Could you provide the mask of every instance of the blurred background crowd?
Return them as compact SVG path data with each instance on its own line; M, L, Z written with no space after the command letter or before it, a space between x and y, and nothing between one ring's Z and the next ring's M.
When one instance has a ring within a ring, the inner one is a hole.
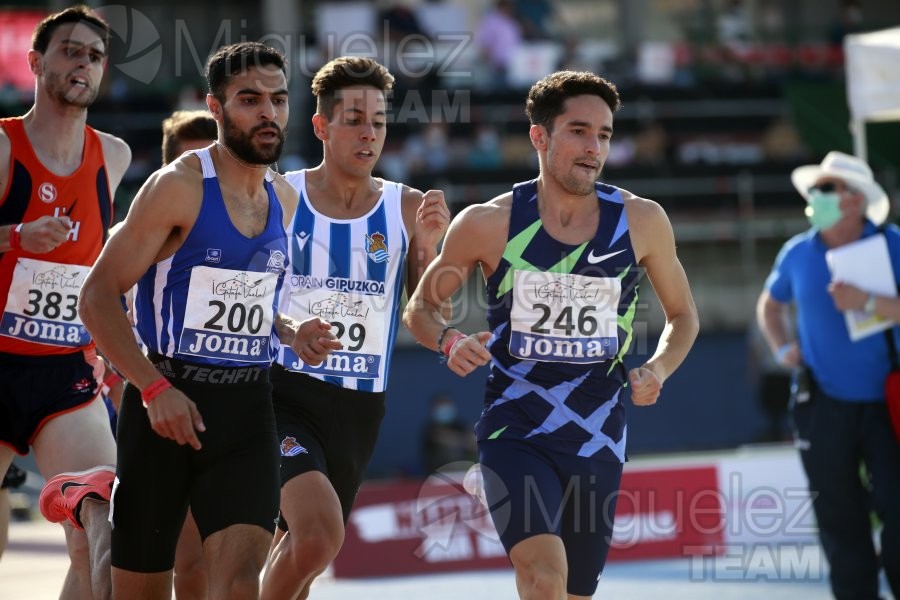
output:
M160 162L161 121L174 110L204 107L203 63L219 45L244 40L260 40L286 51L290 59L291 117L286 151L277 167L282 171L316 165L322 156L308 123L314 107L308 84L319 65L340 54L357 54L376 57L397 76L386 143L376 174L422 189L442 188L454 214L469 204L485 201L538 173L523 106L527 89L541 76L558 69L591 70L617 83L625 107L615 116L615 133L603 180L659 202L669 214L701 316L701 336L683 368L667 383L659 406L639 410L629 405L629 454L720 448L786 439L786 377L776 369L753 321L754 303L783 240L806 228L802 202L788 179L794 166L819 161L828 150L852 152L843 46L844 35L900 25L900 4L895 0L475 0L384 0L375 2L290 0L221 0L217 2L134 0L125 5L92 3L110 21L115 34L103 92L89 112L89 124L124 138L135 157L116 197L117 216L122 219L137 189ZM429 430L454 438L460 456L469 456L470 441L447 434L447 423L473 423L480 410L484 370L462 381L401 332L388 393L388 413L370 471L373 477L424 474L429 467ZM33 80L24 57L36 21L69 3L7 0L0 10L0 116L22 115L32 103ZM868 159L882 185L896 199L900 161L900 123L881 123L868 126ZM646 304L636 326L635 363L648 353L663 321L656 305ZM479 326L484 312L479 278L474 278L457 302L456 313L470 331Z

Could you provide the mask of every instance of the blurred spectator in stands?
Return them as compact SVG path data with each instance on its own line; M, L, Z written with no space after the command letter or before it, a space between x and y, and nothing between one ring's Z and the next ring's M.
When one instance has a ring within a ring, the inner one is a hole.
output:
M716 23L718 39L722 44L732 46L745 44L751 40L751 27L748 15L742 0L729 0L725 8L718 17Z
M750 72L749 64L745 60L751 38L751 27L748 15L744 6L742 0L729 0L725 8L718 16L716 22L716 30L719 46L720 76L730 82L744 82L749 78Z
M430 36L422 26L409 0L402 0L391 3L379 16L379 31L387 35L383 42L383 48L386 53L382 58L385 64L390 66L395 78L391 102L396 106L402 106L405 94L413 90L432 89L437 87L435 68L428 65L434 65L435 57Z
M476 130L474 140L466 155L466 161L468 168L476 170L493 170L502 167L503 160L500 137L496 127L490 124L480 124Z
M442 172L448 167L450 160L449 142L447 124L441 121L436 121L427 124L423 130L409 136L403 145L403 153L408 164L410 173L419 173L424 172L431 173Z
M858 33L863 30L864 23L864 18L861 3L857 0L843 0L839 9L839 13L836 20L832 25L829 31L828 40L831 45L835 46L842 47L844 38L847 34Z
M514 0L514 7L515 13L518 17L522 28L522 33L525 40L541 40L551 38L549 27L553 19L553 5L547 0Z
M428 36L421 26L414 10L405 3L397 2L392 4L380 13L380 20L382 25L388 33L388 41L395 43L401 43L406 36L413 35L424 36L427 40Z
M422 455L426 473L433 473L443 466L458 461L476 462L477 458L476 442L472 425L465 422L459 415L458 407L451 396L444 394L440 394L433 397L428 421L422 435Z
M634 139L634 161L640 164L656 165L664 163L667 158L668 136L662 125L656 121L649 121L642 124L640 130Z
M763 134L762 143L763 153L766 160L786 162L795 162L803 158L806 154L806 150L794 125L788 118L779 118L772 123Z
M482 19L476 32L475 39L477 45L485 57L492 72L487 82L494 87L505 87L507 71L511 60L521 44L523 33L512 0L497 0L493 9L489 10Z
M556 70L586 71L593 72L598 72L598 64L594 61L586 60L581 51L581 39L575 35L567 35L562 41L562 46L563 50Z
M783 43L785 38L785 30L786 24L784 10L784 6L779 3L775 4L769 4L761 8L760 23L760 36L763 42L776 42Z

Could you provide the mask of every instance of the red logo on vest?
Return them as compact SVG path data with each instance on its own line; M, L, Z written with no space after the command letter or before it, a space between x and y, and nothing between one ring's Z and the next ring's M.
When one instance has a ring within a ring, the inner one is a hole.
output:
M40 185L38 192L39 197L43 202L48 204L52 203L56 200L57 196L57 191L54 185L49 182L45 182Z

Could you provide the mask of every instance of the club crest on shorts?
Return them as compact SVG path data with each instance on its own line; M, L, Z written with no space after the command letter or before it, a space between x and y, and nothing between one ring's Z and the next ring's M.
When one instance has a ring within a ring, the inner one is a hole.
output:
M72 390L76 392L90 392L93 386L93 382L89 379L84 377L72 384Z
M370 236L366 234L367 248L367 253L370 259L377 263L386 262L389 258L389 254L384 235L378 232L376 232Z
M300 445L295 438L291 436L287 436L280 442L281 454L283 456L295 456L304 453L308 454L307 449Z

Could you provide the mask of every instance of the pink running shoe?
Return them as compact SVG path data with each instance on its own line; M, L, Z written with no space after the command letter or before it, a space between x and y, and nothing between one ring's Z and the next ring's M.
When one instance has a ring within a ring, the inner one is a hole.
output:
M112 485L115 475L115 467L102 465L82 471L61 473L48 480L42 489L39 500L40 511L47 520L53 522L61 522L68 519L79 530L83 529L83 525L80 520L80 513L84 499L91 499L106 502L110 501Z

